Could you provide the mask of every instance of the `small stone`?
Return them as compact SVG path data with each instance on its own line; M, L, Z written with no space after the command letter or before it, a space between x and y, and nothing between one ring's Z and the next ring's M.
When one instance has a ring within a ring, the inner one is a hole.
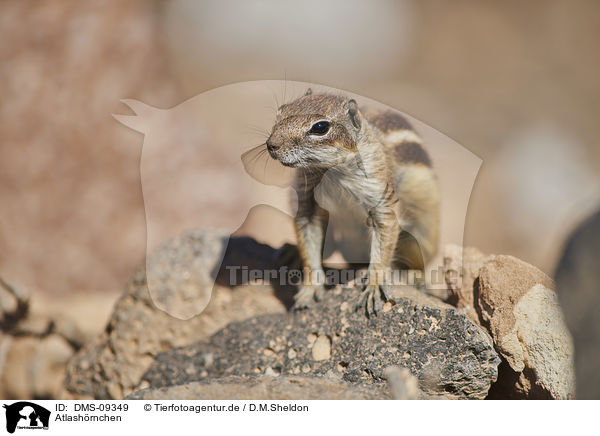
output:
M312 353L313 359L317 361L326 360L331 357L331 348L332 350L331 338L326 335L320 335L316 340L312 348Z
M393 398L396 400L412 400L419 399L422 395L419 386L418 379L413 375L410 372L407 368L402 368L395 366L386 368L384 373L389 383Z
M206 366L208 367L212 365L214 360L214 356L213 353L205 353L204 356L204 361Z
M280 374L270 367L270 366L265 369L264 374L268 376L275 377L279 376Z
M342 379L341 375L337 372L330 369L326 372L325 377L340 380Z
M122 390L121 386L115 383L110 383L108 386L109 393L112 397L113 398L122 398Z

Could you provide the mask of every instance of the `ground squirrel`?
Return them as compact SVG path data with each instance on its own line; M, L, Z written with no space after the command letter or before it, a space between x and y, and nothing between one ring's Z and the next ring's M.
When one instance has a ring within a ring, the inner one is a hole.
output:
M270 156L286 166L296 168L294 186L298 195L298 208L295 225L298 246L304 267L303 284L295 298L295 309L307 308L319 299L323 290L323 248L328 221L336 215L338 231L334 234L340 247L364 248L368 250L368 272L363 291L356 305L357 310L365 310L368 316L376 314L388 298L389 284L386 278L393 269L423 269L425 264L437 252L439 225L439 191L429 155L423 148L419 137L405 118L392 110L376 111L358 106L354 99L332 94L315 94L309 89L303 96L278 108L276 120L266 144ZM320 191L319 202L315 196L317 187Z

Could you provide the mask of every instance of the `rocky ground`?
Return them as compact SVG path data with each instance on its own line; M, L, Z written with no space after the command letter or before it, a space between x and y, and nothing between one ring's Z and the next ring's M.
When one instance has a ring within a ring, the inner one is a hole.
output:
M353 309L360 290L350 284L334 287L311 311L289 312L294 289L270 284L243 283L234 287L226 286L229 273L225 266L240 265L261 269L280 268L281 251L247 238L230 238L224 233L194 230L163 245L129 281L103 332L91 341L70 325L52 320L32 322L18 290L5 283L4 306L2 349L10 349L10 341L28 331L33 341L59 341L63 350L57 365L65 373L64 384L40 395L58 398L137 399L179 398L192 399L474 399L497 398L569 399L575 396L573 340L565 325L552 280L536 268L513 257L485 255L472 248L446 247L445 264L449 295L446 302L407 286L394 289L392 297L378 316L369 318ZM183 320L156 307L167 308L170 313L189 314L189 308L207 306L200 314ZM3 376L15 370L5 365ZM289 253L293 246L283 247Z
M114 292L94 293L71 293L68 298L56 299L42 293L29 291L0 277L0 399L58 398L63 388L67 363L79 349L92 340L105 325L113 304L118 295Z
M275 376L299 375L329 378L361 385L385 385L385 369L396 364L407 368L419 379L422 389L429 395L442 395L454 398L485 398L492 382L497 378L497 368L500 360L493 347L490 337L456 309L431 300L415 291L398 292L393 296L397 303L380 316L367 319L362 312L356 312L351 302L358 298L359 290L352 288L345 291L341 289L331 292L314 309L297 313L256 316L240 322L233 322L203 341L159 354L141 379L152 387L163 387L207 379L217 379L234 375L248 377L263 374Z

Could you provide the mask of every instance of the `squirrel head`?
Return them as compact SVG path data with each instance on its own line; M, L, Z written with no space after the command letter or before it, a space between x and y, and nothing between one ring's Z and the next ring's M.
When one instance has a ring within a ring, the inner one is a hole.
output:
M303 96L278 108L276 122L266 143L269 152L272 158L280 161L283 165L291 167L315 167L330 168L343 162L357 151L357 145L364 122L355 100L332 94L313 94L310 87Z

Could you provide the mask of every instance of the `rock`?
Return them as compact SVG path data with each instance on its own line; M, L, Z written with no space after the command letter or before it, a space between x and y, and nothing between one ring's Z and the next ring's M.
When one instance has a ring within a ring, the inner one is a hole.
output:
M40 338L32 336L16 337L0 334L0 398L14 399L19 398L56 398L63 385L66 364L75 352L65 339L57 335L50 335L44 338Z
M142 376L158 353L206 338L230 322L240 320L259 314L285 312L285 307L281 300L290 301L288 297L274 294L273 289L267 286L242 286L232 289L207 281L206 271L190 275L190 264L211 272L211 277L219 283L226 284L229 272L218 268L225 246L227 250L224 256L223 265L252 265L263 270L274 263L278 251L247 238L230 238L226 233L215 231L193 231L163 245L146 263L154 270L149 274L153 281L153 296L147 288L145 268L139 269L126 286L126 291L116 304L105 331L101 335L78 352L68 365L63 398L121 399L138 387ZM178 319L159 309L155 303L178 314L186 314L185 303L195 308L198 304L185 300L194 294L194 286L199 299L206 299L206 293L212 291L209 304L201 314L186 320Z
M600 273L597 256L600 251L600 210L576 229L569 239L555 274L558 296L564 311L567 324L573 336L575 348L576 390L578 399L600 399L600 341Z
M211 379L174 386L152 389L144 389L131 394L125 399L138 400L165 400L169 399L188 400L314 400L322 399L327 400L377 400L390 399L389 391L385 385L378 385L362 386L326 377L286 376L275 377L260 375L249 378L245 377L231 376L219 379Z
M143 378L152 389L229 376L249 377L264 374L269 367L281 376L303 375L317 377L334 374L347 382L368 386L379 385L385 382L384 368L395 365L406 367L419 379L420 387L427 395L444 395L451 398L485 398L492 382L497 379L497 367L500 361L488 334L456 309L410 288L396 289L394 299L397 303L387 312L368 320L362 312L354 312L352 303L361 291L353 288L343 289L337 288L326 293L325 297L312 310L286 314L264 315L229 324L206 340L159 354Z
M390 385L393 399L398 400L410 400L421 399L423 396L419 388L418 379L413 375L410 372L407 368L402 368L394 366L386 368L384 373Z
M84 341L84 336L75 323L67 316L57 316L46 309L43 305L37 304L37 298L32 296L29 292L0 278L0 398L37 398L41 399L56 398L61 390L65 374L65 365Z
M178 238L167 241L147 259L145 273L145 285L143 289L138 288L138 292L148 290L151 298L151 304L173 317L187 320L203 312L210 300L216 278L216 274L221 264L229 239L229 234L218 232L197 231L187 233Z
M331 338L326 335L322 335L317 338L312 346L312 356L315 361L320 361L329 359L331 356Z
M487 256L474 249L450 249L446 251L446 278L458 309L409 287L397 288L379 316L369 319L352 308L360 290L352 287L331 289L312 310L286 313L291 301L290 289L280 286L249 284L239 268L230 274L229 265L262 270L277 268L283 260L292 247L276 250L248 238L228 238L224 233L193 231L164 245L147 263L156 293L149 293L143 268L130 281L124 294L118 301L105 332L76 355L68 366L63 398L120 398L144 388L147 395L198 396L211 397L221 383L250 396L264 391L265 377L282 388L294 377L339 383L338 392L347 392L346 386L393 391L394 398L574 398L573 349L550 279L538 269L509 256ZM185 320L174 318L154 305L183 314L186 302L195 295L210 302L201 315ZM298 397L314 398L320 395L308 381ZM213 279L216 283L208 301L205 294Z
M493 259L494 255L486 255L474 247L462 247L452 244L448 244L444 250L444 261L445 279L448 286L449 295L448 302L460 309L464 310L468 317L473 321L480 325L479 317L475 309L474 301L473 286L475 280L479 275L479 271L486 262Z
M488 327L498 351L506 362L500 369L499 379L490 393L491 398L543 398L564 399L574 398L575 381L573 367L573 344L559 305L552 280L538 269L520 260L510 256L497 256L492 260L487 262L480 271L479 277L475 282L475 302L482 324Z

